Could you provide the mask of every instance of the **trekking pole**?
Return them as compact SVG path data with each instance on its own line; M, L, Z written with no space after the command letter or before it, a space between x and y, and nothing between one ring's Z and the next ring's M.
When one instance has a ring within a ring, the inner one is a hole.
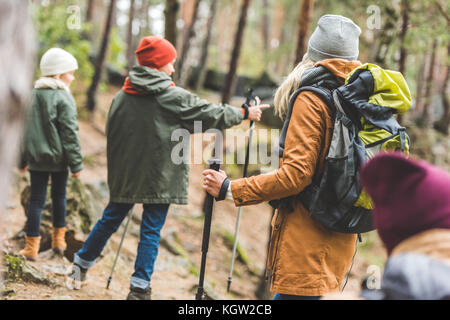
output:
M114 261L109 277L108 277L106 289L109 289L110 284L112 280L113 273L118 259L120 252L125 236L127 232L128 227L133 214L132 209L130 209L128 213L128 218L122 236L116 255Z
M232 280L232 276L233 272L235 259L237 248L237 244L238 234L240 226L240 221L241 217L242 207L239 207L238 214L236 222L234 238L232 254L232 258L228 280L227 287L227 291L229 294ZM249 160L250 151L253 131L254 127L254 122L252 119L250 122L249 136L246 150L246 154L244 168L243 177L245 178L247 175ZM249 105L253 101L255 101L255 105L259 105L261 101L260 101L259 97L253 97L253 90L249 89L248 95L247 95L245 104Z
M203 231L202 246L202 253L201 264L198 289L195 298L197 300L203 300L204 296L204 281L206 262L206 258L209 246L209 242L211 226L212 216L213 209L214 197L208 193L205 200L205 218ZM220 166L221 162L219 159L213 158L208 161L210 168L214 170L219 171Z

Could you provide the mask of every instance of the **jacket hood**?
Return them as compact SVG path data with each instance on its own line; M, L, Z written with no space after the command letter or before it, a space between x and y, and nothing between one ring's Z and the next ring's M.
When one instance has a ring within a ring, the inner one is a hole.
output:
M147 94L152 94L161 92L165 90L172 85L173 81L170 76L162 72L148 67L142 66L134 66L129 73L129 79L133 88L138 91Z
M320 61L315 64L315 67L320 66L324 67L333 73L341 84L344 84L345 80L349 73L361 65L360 61L351 61L335 58L331 58L333 59L328 59Z
M63 82L62 81L55 78L49 77L40 77L35 83L34 88L39 89L63 89L70 93L70 90L68 86Z

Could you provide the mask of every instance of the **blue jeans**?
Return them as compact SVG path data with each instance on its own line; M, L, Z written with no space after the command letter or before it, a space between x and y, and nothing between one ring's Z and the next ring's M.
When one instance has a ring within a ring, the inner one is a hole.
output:
M54 227L61 228L66 226L66 189L68 177L68 171L58 172L50 172L30 171L31 189L30 198L26 214L27 218L25 229L26 235L30 237L36 237L40 236L40 229L42 212L45 206L49 176L51 177L52 221Z
M169 204L144 204L140 232L140 238L135 265L135 270L131 278L131 287L147 290L150 286L151 275L154 269L154 265L158 252L160 236L160 232L165 222L167 214L169 208ZM105 209L102 217L95 225L81 249L74 255L74 262L83 268L87 269L93 265L97 257L99 256L111 235L116 232L122 222L134 205L135 204L116 203L110 202Z
M320 296L302 296L294 295L282 294L276 293L273 298L273 300L320 300Z

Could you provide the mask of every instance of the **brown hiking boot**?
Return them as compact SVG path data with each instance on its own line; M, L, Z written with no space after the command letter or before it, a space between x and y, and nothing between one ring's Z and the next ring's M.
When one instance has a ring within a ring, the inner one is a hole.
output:
M127 300L151 300L151 288L150 288L147 290L136 288L130 288L130 291L127 297Z
M27 259L32 261L36 261L38 257L39 247L40 249L40 243L41 237L30 237L26 236L25 238L26 240L26 244L24 249L18 253L22 255Z
M65 227L61 228L57 228L53 227L52 232L52 241L51 245L54 252L62 256L64 252L67 247L67 245L65 239L66 228Z

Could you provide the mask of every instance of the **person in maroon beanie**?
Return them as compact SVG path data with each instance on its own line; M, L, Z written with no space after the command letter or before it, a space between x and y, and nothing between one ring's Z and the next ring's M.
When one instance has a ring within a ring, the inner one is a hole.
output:
M364 188L371 197L374 203L373 216L374 224L383 243L387 250L388 256L380 290L364 290L362 296L369 299L450 299L450 174L443 170L424 161L414 160L396 152L379 154L367 163L361 170L361 181Z

